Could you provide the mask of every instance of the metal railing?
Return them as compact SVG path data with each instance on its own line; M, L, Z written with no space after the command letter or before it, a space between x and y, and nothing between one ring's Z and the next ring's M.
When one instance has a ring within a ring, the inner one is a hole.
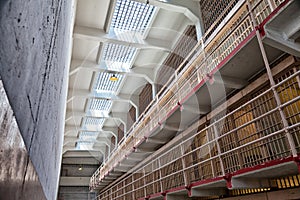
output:
M182 186L187 186L194 182L227 175L241 169L248 168L274 160L277 160L291 156L294 148L295 147L297 154L300 154L300 81L300 64L289 69L275 79L276 85L272 86L268 85L260 90L245 97L238 102L243 102L246 99L250 99L246 103L239 105L239 103L231 107L232 111L224 115L220 114L214 117L211 124L205 127L173 147L160 154L154 156L152 160L143 167L128 175L125 180L120 180L117 185L113 186L102 193L98 198L102 200L109 199L124 199L131 198L138 199L149 195L158 193ZM285 127L279 113L279 109L283 110L289 125ZM295 146L292 146L287 137L286 130L292 135ZM275 95L278 94L282 103L276 106Z
M224 59L230 55L230 53L255 32L254 24L260 24L271 12L273 7L279 5L283 1L273 0L243 0L238 6L228 22L224 24L218 32L214 33L206 41L201 40L188 57L190 60L186 65L182 65L175 71L174 76L170 78L166 85L168 86L159 92L156 97L145 110L130 130L128 136L119 144L117 149L113 152L98 170L94 174L91 179L91 188L96 188L100 181L110 171L136 147L140 143L146 138L158 127L160 122L164 121L167 117L169 111L176 107L180 101L188 96L190 91L198 85L202 81L207 79L207 75L217 68ZM219 174L218 168L223 164L221 163L214 166L215 172L212 172L213 175ZM209 144L215 142L213 139ZM207 162L212 162L211 159ZM212 158L216 160L217 158Z

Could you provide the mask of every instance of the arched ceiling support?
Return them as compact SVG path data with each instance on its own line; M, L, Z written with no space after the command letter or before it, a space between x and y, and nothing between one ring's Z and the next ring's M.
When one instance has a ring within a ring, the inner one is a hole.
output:
M197 38L199 42L203 32L201 24L202 19L200 11L200 6L199 1L191 0L183 0L185 1L179 0L133 0L135 1L143 3L147 3L154 6L170 11L181 13L185 15L196 27L197 33Z

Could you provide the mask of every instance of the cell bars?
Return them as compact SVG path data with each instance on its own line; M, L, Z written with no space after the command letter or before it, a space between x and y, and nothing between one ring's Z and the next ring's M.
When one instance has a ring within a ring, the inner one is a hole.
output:
M94 90L97 92L106 91L112 92L116 92L118 89L120 85L121 81L123 77L124 76L120 74L116 74L105 72L98 73L98 74L96 82L94 86ZM114 75L116 76L118 80L116 81L112 81L111 82L110 77Z
M134 31L143 34L148 25L155 10L154 6L143 3L138 2L129 0L117 0L111 24L111 29L117 29L125 31Z
M131 64L136 53L137 49L133 47L123 45L110 43L105 43L103 49L103 53L102 58L106 65L108 69L118 69L120 70L125 69L129 69L131 68Z

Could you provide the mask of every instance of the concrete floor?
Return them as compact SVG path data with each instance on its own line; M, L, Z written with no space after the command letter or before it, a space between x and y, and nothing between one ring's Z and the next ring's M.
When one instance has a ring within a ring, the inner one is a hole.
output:
M57 195L62 151L63 131L66 94L68 78L67 74L69 65L68 61L71 37L70 31L71 21L71 16L73 0L1 0L0 29L0 74L6 91L17 121L26 149L39 178L46 197L51 200L56 199ZM20 154L20 156L15 156L26 160L27 156L17 150L11 155ZM29 174L30 162L25 162L25 174ZM18 184L8 185L1 178L1 185L5 184L8 187L18 187ZM28 187L22 182L21 187ZM27 198L30 199L40 199L38 198ZM14 188L10 189L14 192Z

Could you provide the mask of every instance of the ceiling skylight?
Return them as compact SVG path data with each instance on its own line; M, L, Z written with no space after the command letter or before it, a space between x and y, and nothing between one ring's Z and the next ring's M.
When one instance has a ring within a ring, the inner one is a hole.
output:
M94 98L92 99L90 99L89 104L89 110L92 111L107 111L111 108L112 104L112 101L104 99L100 99Z
M100 127L98 126L102 127L105 120L104 118L99 118L89 117L85 117L84 122L84 126L95 126Z
M87 141L77 141L76 144L76 149L79 150L89 150L93 149L94 143L95 142Z
M125 31L132 31L137 32L142 34L144 32L148 25L155 10L155 7L151 5L130 0L117 0L111 24L111 29L117 29Z
M97 92L105 91L116 92L118 89L120 85L121 81L123 77L123 75L119 74L115 74L115 76L119 79L116 81L110 81L110 77L114 74L105 72L100 72L97 77L96 84L95 82L94 90Z
M96 140L98 136L98 132L83 131L79 133L79 140L82 141L94 141Z
M137 49L133 47L123 45L110 43L106 43L104 46L103 51L103 55L102 57L108 69L129 69L131 68L131 64L136 53Z

